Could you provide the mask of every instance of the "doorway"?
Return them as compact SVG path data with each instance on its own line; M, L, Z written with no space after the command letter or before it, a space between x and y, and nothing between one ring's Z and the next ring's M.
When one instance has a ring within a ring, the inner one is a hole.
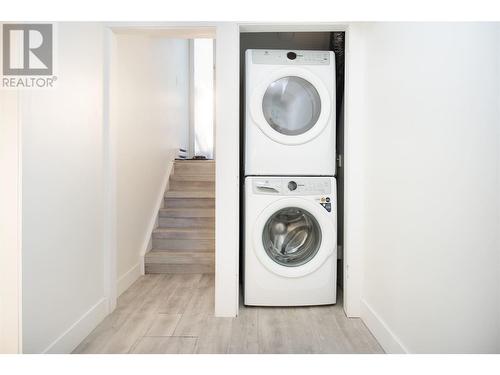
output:
M214 102L215 70L214 39L204 38L190 39L190 75L191 79L190 86L190 118L189 147L188 154L190 158L196 157L210 159L214 159L214 123L215 109Z
M170 190L170 196L177 192L178 184L187 183L191 189L178 189L181 194L196 194L196 182L186 181L186 176L173 182L171 176L179 166L179 159L187 159L198 154L208 159L214 159L213 122L214 102L213 83L215 27L184 27L147 25L143 27L124 24L107 28L106 43L104 110L105 195L106 205L104 233L105 237L106 264L104 270L110 311L114 310L118 296L126 290L147 270L145 258L154 248L155 234L162 225L179 226L179 221L197 222L197 218L179 219L161 218L161 214L171 214L164 211L167 198L182 200L183 197L169 197L166 192ZM175 254L162 254L167 260L171 261ZM199 186L210 185L210 181L202 181ZM183 167L194 168L181 160ZM202 85L197 83L203 77ZM212 172L213 166L208 166Z
M344 262L344 167L343 159L344 155L344 92L345 70L345 47L346 33L345 29L317 31L302 30L295 32L287 30L278 30L270 25L267 31L265 26L257 27L248 26L240 32L240 173L240 186L243 186L245 177L244 169L245 149L244 131L245 108L245 51L249 49L263 49L325 51L333 51L335 55L335 70L336 92L335 109L336 117L335 121L336 127L336 160L332 161L336 163L337 201L337 287L340 293L344 290L345 270L347 266ZM240 187L240 223L244 222L244 189ZM244 231L241 227L240 234L240 259L244 259L243 249L244 237ZM242 262L240 262L240 275L243 275Z

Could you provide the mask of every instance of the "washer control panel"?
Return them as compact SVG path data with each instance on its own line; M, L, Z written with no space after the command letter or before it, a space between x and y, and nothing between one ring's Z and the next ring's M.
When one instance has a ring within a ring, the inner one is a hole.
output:
M332 193L331 179L327 177L303 178L305 177L263 177L253 179L253 185L252 190L254 194L265 194L289 196L308 196L312 195L317 196L326 196Z
M252 50L252 62L255 64L280 65L330 65L330 51L315 51L293 50Z

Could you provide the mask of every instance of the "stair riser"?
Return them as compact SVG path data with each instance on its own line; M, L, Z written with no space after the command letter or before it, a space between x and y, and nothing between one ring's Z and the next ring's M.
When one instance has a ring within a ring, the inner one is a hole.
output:
M214 264L215 259L215 255L213 253L193 252L177 253L165 252L156 252L156 251L146 255L146 263L149 264Z
M209 209L197 208L193 209L183 208L184 209L171 210L173 209L160 210L159 217L164 218L202 218L215 219L215 209Z
M165 198L165 208L215 208L215 200L212 198Z
M161 249L173 249L181 251L183 250L202 251L214 251L215 247L215 240L211 239L182 239L160 238L153 238L152 243L154 251L161 251Z
M170 180L169 189L176 190L187 190L192 191L194 190L213 191L215 190L215 183L207 181L186 181L174 180Z
M196 174L190 175L186 174L176 175L176 173L172 174L170 178L171 180L182 181L186 181L211 182L215 182L215 175L211 174Z
M194 181L172 180L171 178L169 185L169 189L174 190L196 190L215 191L215 181Z
M215 191L213 190L168 190L165 194L164 198L190 199L215 199Z
M205 273L214 273L215 266L212 264L208 265L202 264L186 264L182 265L176 264L149 264L145 263L145 274L157 274L172 273L176 274Z
M168 228L166 227L179 228L198 228L209 229L214 227L215 223L215 218L203 218L205 217L197 218L174 218L160 217L158 221L159 221L159 227Z
M215 237L215 232L213 228L207 232L204 228L192 228L192 230L185 231L184 228L168 228L173 230L167 232L163 231L153 232L153 239L160 239L162 238L167 239L206 239L213 240Z
M174 174L181 175L196 175L198 174L211 175L215 174L215 166L214 164L206 165L198 165L188 164L186 165L175 165L174 168Z

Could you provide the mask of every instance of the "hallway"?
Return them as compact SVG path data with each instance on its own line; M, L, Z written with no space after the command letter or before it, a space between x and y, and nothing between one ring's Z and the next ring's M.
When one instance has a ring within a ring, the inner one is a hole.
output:
M119 298L116 310L111 314L75 349L74 353L88 354L95 353L276 353L383 353L382 349L360 319L351 319L346 317L340 303L333 306L289 308L240 307L239 316L235 318L218 318L213 316L214 302L214 274L155 274L142 276L125 292Z

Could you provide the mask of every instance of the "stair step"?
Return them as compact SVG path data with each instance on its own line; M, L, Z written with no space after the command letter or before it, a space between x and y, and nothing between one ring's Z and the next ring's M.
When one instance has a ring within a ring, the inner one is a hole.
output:
M162 238L185 239L215 239L215 232L214 228L205 229L195 228L156 228L153 232L153 238L157 239Z
M180 190L170 190L165 193L165 197L168 198L215 198L215 191L203 190L198 191Z
M215 209L211 208L164 208L159 210L159 217L182 218L196 218L200 217L207 218L215 218Z
M169 189L176 191L176 190L181 191L189 190L200 191L215 191L215 181L194 181L182 180L170 179L169 185Z
M170 177L171 180L180 181L198 181L215 182L215 174L177 174L173 173Z
M214 161L197 161L187 160L185 161L176 161L174 164L174 174L186 174L190 175L197 174L206 174L211 175L215 174L215 165Z
M170 227L166 228L160 227L153 231L153 248L158 249L175 249L182 250L205 251L213 251L215 248L215 234L214 225L203 227L190 227L186 228L180 227ZM163 224L163 219L159 218L160 224ZM177 221L181 219L173 219Z
M174 167L174 173L176 176L193 175L199 175L205 177L214 177L215 175L215 169L208 169L196 167Z
M208 218L210 217L159 217L158 222L160 228L190 228L213 229L215 225L215 217Z
M152 250L145 255L145 259L147 263L157 263L180 264L214 264L215 258L215 254L208 252L201 252L179 251L156 251Z
M215 164L215 160L211 159L185 159L179 160L181 159L176 159L175 162L177 164L188 164L192 163L199 164Z
M157 263L145 263L145 274L187 274L214 273L215 265L213 264L179 264Z
M213 273L215 269L215 253L191 252L182 251L178 252L171 251L165 252L158 252L153 250L146 254L145 259L145 271L147 274L158 273Z
M173 198L165 197L165 206L168 210L168 208L191 208L204 209L208 208L215 209L215 198L183 198L175 197Z
M153 237L152 242L152 246L155 251L169 251L173 249L180 251L215 252L215 239L207 239L171 238Z

